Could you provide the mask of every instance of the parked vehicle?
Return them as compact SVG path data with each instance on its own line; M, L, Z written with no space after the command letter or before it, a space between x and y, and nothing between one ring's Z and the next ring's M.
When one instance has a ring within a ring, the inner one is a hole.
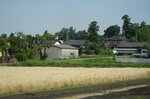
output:
M150 56L150 51L143 49L142 48L141 53L134 53L133 56L138 58L142 57L143 58L149 58Z

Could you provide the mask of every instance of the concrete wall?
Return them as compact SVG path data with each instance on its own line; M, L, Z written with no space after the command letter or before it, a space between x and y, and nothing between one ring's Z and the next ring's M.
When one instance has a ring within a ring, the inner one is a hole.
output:
M48 48L46 52L48 53L48 56L47 60L50 60L60 58L58 57L62 56L62 50L56 47L50 47L49 50Z
M49 50L48 48L46 52L48 53L48 57L47 60L57 59L61 57L62 58L63 57L67 59L71 57L78 57L78 49L62 49L55 47L50 47Z
M62 49L62 56L67 57L65 58L74 57L78 57L78 49Z

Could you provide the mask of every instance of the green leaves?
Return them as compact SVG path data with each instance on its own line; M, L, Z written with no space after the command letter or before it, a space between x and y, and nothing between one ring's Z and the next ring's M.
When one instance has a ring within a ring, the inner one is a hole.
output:
M105 32L104 37L109 37L107 38L114 36L119 36L120 31L120 27L117 25L111 25L113 26L109 26L106 30L103 31Z
M96 21L91 22L89 25L88 32L89 34L88 39L91 43L92 42L98 43L99 41L99 37L98 32L100 27L98 26Z

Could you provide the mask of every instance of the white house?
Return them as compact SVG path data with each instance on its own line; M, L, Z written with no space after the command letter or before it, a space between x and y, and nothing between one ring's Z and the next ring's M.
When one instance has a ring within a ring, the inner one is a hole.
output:
M72 57L72 58L75 57L73 58L78 57L78 48L68 45L58 44L56 44L54 45L48 49L47 50L46 52L48 53L48 58L47 59L49 60L63 58L68 59Z

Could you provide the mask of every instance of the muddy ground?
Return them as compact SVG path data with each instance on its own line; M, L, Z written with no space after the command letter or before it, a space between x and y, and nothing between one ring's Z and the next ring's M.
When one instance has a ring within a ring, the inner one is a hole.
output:
M101 84L97 85L89 86L74 88L60 89L47 91L32 93L28 93L20 94L5 96L1 96L0 99L59 99L67 97L71 97L77 95L91 93L103 92L105 90L120 89L125 87L129 87L141 85L148 85L145 87L131 89L127 91L119 92L113 92L108 94L92 96L88 97L80 98L73 98L76 99L136 99L138 98L134 98L137 97L135 96L140 97L139 99L150 99L150 78L148 79L143 79L127 81L111 83L107 84ZM142 96L145 98L141 98Z
M128 90L128 91L114 92L108 94L102 95L98 95L92 96L81 98L79 99L150 99L150 86L145 86L147 87L136 88Z

